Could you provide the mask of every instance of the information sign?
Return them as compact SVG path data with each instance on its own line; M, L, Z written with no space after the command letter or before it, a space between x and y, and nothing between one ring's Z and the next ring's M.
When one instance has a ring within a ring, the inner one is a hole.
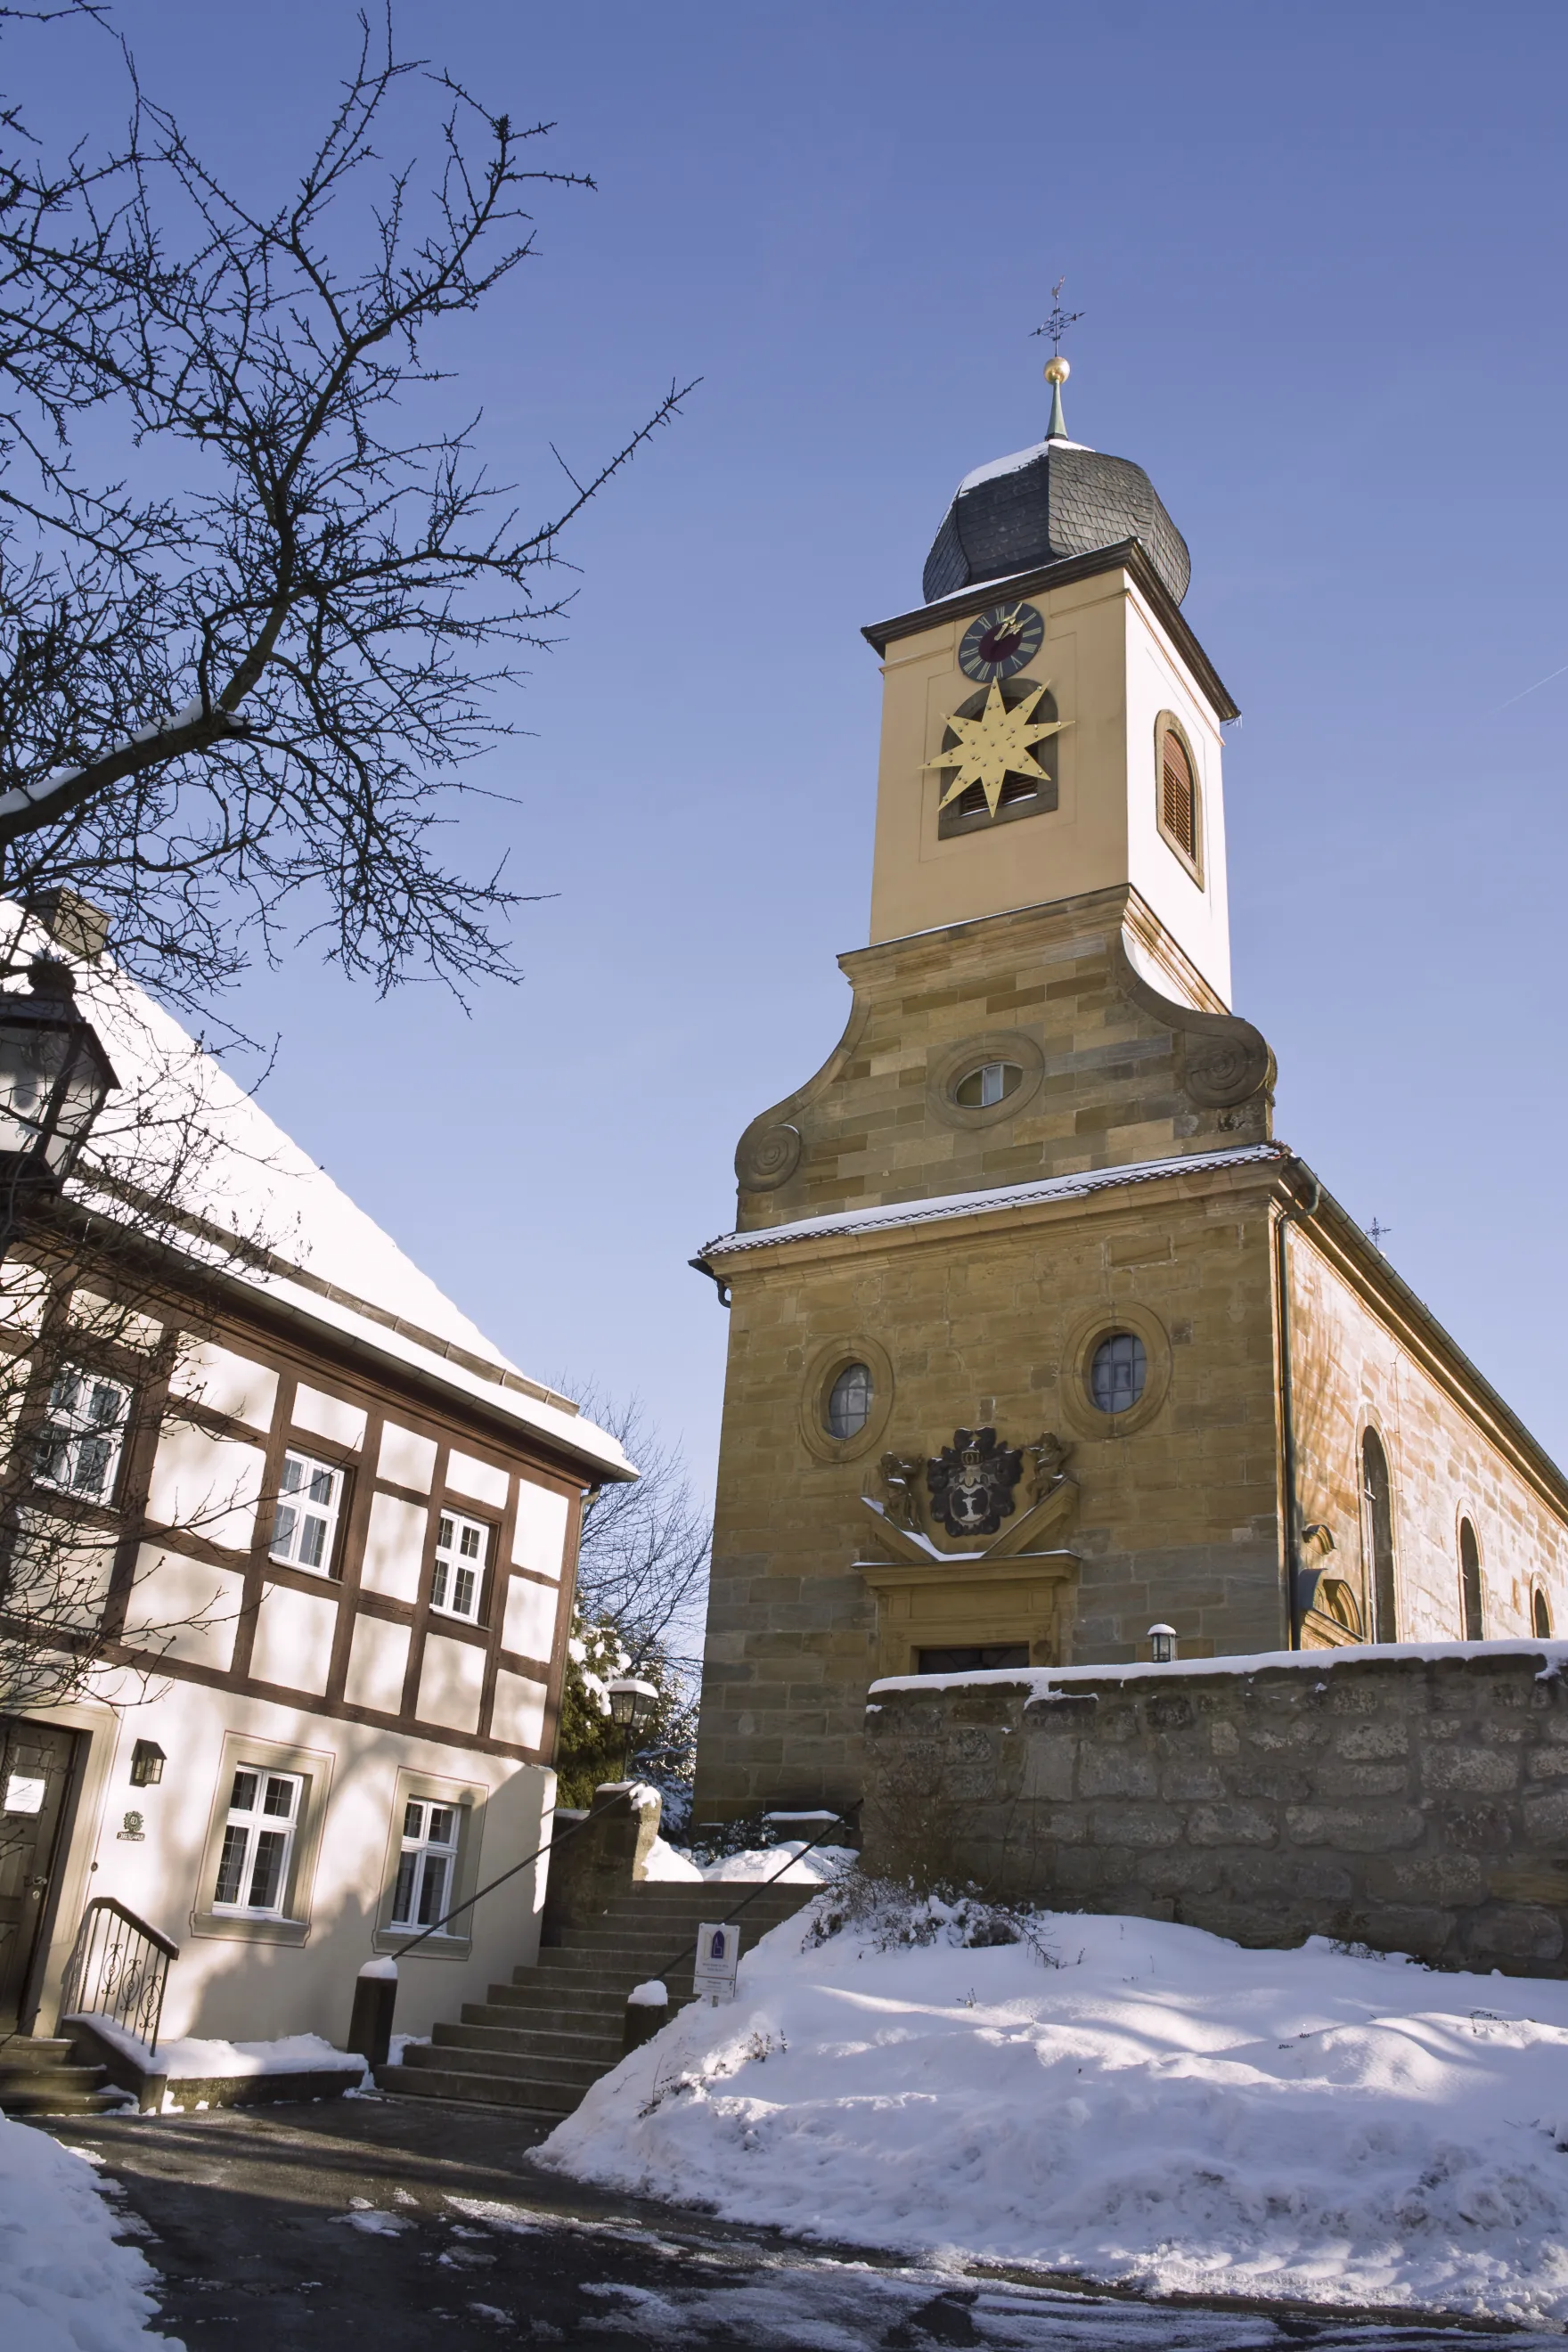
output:
M736 1990L736 1978L742 1931L733 1924L705 1923L699 1928L693 1990L712 2003L733 2001Z

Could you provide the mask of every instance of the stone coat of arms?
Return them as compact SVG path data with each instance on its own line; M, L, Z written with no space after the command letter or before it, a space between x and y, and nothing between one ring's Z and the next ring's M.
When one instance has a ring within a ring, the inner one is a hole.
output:
M927 1462L927 1477L934 1516L953 1538L969 1538L994 1534L1014 1508L1014 1492L1022 1473L1022 1450L1000 1444L994 1426L980 1430L955 1430L953 1442Z

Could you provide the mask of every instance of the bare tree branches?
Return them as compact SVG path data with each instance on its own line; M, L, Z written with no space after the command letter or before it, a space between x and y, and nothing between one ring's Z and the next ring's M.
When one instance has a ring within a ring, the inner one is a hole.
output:
M700 1657L712 1529L697 1507L679 1454L658 1438L638 1399L619 1404L591 1386L573 1389L584 1412L613 1434L640 1472L637 1482L603 1486L585 1504L579 1555L577 1601L579 1615L589 1624L613 1626L637 1672L662 1657L677 1668L695 1673Z
M567 600L558 583L563 532L678 407L679 386L547 517L528 520L481 460L476 418L454 422L432 346L442 327L481 308L536 252L528 198L593 183L533 160L551 126L518 130L445 75L401 58L362 21L361 54L317 149L284 203L263 214L229 193L171 114L140 91L123 151L91 166L79 154L56 174L0 164L0 887L22 898L64 885L108 907L119 958L178 1001L198 1002L253 951L310 934L332 961L385 988L415 971L454 983L510 971L500 929L518 899L500 874L462 875L437 850L466 764L510 732L519 651L549 644ZM131 451L184 464L185 485L155 500L79 480L71 464L71 424L86 404L124 423ZM374 140L419 93L435 100L433 171L383 165Z
M258 1497L235 1492L219 1450L203 1449L204 1376L194 1335L216 1319L225 1277L245 1277L259 1255L294 1237L267 1228L264 1211L247 1214L222 1181L239 1150L218 1075L195 1045L164 1040L142 1023L134 991L107 967L94 976L95 1015L111 1010L118 1041L132 1045L139 1082L110 1096L79 1178L54 1206L34 1205L22 1244L0 1265L0 1711L94 1698L143 1697L160 1659L184 1637L206 1629L224 1575L215 1569L205 1578L212 1597L169 1613L166 1580L148 1575L162 1547L199 1563L214 1544L233 1550L236 1525L255 1517ZM169 1432L193 1432L181 1469L161 1474ZM192 1471L203 1459L220 1465L205 1476Z

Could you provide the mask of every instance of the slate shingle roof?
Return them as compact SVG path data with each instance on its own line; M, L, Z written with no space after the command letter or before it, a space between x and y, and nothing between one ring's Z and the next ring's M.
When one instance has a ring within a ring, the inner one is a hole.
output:
M928 604L974 583L1000 579L1136 536L1177 604L1187 591L1191 567L1187 547L1144 471L1131 462L1079 446L1045 444L998 467L985 467L961 485L943 520L924 567L923 593Z

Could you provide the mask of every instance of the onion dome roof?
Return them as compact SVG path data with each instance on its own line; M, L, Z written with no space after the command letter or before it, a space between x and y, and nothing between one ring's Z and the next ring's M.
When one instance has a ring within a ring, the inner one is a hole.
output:
M923 567L923 594L928 604L973 584L996 581L1136 537L1173 598L1179 604L1190 582L1190 551L1146 474L1136 464L1053 436L1036 446L980 467L961 481Z

